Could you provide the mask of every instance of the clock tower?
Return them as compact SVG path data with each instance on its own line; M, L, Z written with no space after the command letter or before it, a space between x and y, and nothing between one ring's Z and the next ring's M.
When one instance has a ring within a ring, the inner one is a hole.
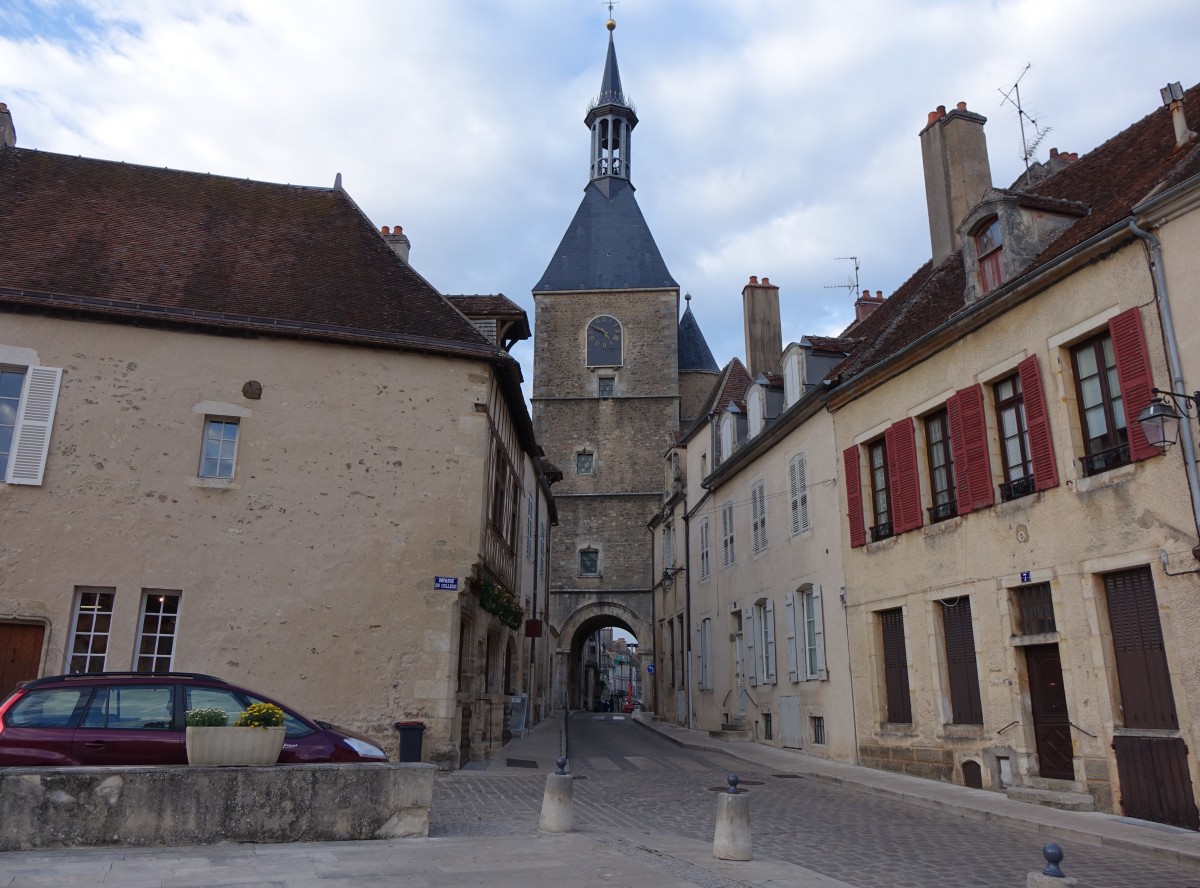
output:
M631 142L639 118L623 92L610 19L607 53L600 90L583 119L590 133L588 179L581 203L534 291L535 313L533 411L536 434L548 458L562 470L564 478L554 489L560 525L551 532L550 622L560 633L561 661L557 677L572 709L592 703L578 660L582 644L601 627L618 626L637 636L643 656L653 651L653 569L648 524L661 506L665 484L664 454L680 420L679 361L679 288L666 266L637 203L631 178Z

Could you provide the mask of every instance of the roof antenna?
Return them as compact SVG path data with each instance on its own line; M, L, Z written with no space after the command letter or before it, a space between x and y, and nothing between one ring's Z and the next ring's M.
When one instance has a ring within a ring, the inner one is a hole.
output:
M1029 170L1030 161L1040 143L1051 131L1050 127L1041 127L1036 118L1026 113L1022 106L1019 90L1019 83L1033 66L1028 62L1021 74L1008 92L997 90L1001 95L1001 105L1012 104L1017 110L1020 124L1023 149L1022 158L1025 164L1026 174ZM1033 128L1034 134L1032 142L1027 142L1026 137L1025 122L1028 119Z
M838 261L844 260L853 262L854 276L852 282L848 277L846 283L835 285L826 285L822 288L829 289L839 289L846 288L851 296L856 296L860 292L859 281L859 276L860 264L857 256L847 256L845 257L833 257Z

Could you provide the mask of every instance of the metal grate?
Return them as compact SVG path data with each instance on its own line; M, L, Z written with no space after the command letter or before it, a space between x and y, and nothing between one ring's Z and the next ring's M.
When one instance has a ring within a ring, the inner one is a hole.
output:
M825 724L823 716L811 716L810 719L812 727L813 741L813 745L826 745L826 739Z
M1023 635L1032 635L1056 632L1056 626L1050 584L1045 582L1016 588L1012 590L1016 601L1019 618L1019 633Z

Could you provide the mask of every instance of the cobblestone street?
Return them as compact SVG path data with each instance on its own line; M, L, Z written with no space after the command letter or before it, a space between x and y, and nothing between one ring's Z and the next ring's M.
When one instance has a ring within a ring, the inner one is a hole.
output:
M786 861L853 885L892 888L900 886L1023 886L1028 872L1042 869L1041 838L1036 831L993 822L975 821L813 779L772 773L719 753L681 749L629 720L580 713L571 719L571 767L575 777L575 826L579 831L637 844L638 838L668 834L712 843L715 814L714 788L723 786L726 774L736 772L751 792L754 858ZM527 768L533 761L500 760L506 767L439 776L435 789L433 836L527 834L536 830L547 768ZM1156 858L1075 843L1065 846L1064 870L1087 888L1125 888L1132 885L1180 888L1200 885L1200 877Z

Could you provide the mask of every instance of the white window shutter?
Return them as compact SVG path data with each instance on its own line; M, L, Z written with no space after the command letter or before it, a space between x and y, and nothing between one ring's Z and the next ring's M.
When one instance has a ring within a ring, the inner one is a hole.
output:
M8 466L6 481L12 484L38 485L42 483L62 374L62 368L31 366L27 368L26 379L13 435L13 444Z
M785 597L785 628L787 643L788 671L790 681L794 683L799 682L799 653L797 641L797 631L795 597L794 592L786 592Z
M793 536L798 535L801 531L798 467L799 457L793 457L788 466L789 484L789 493L791 517L791 532Z
M823 636L823 615L821 589L820 585L814 585L813 590L816 656L818 673L816 677L821 680L826 680L828 676L826 666Z
M755 637L753 608L749 608L743 611L743 636L745 640L745 665L749 686L756 686L758 682L757 678Z
M706 516L701 519L699 533L700 557L700 578L704 579L708 578L710 572L709 549L709 518Z
M764 604L764 616L765 626L764 637L766 648L764 652L764 684L776 684L774 623L773 610L773 601L769 598Z
M798 502L798 515L800 532L808 531L810 526L809 519L806 470L806 455L802 453L796 457L797 474Z

